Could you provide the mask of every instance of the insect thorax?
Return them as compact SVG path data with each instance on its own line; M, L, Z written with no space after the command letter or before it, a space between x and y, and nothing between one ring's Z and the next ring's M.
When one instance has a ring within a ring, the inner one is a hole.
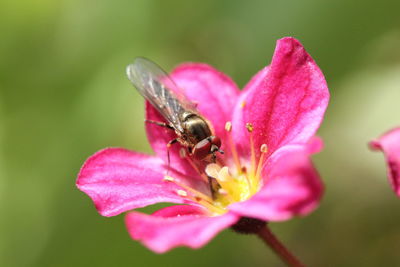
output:
M184 137L189 144L189 146L193 146L195 145L202 140L212 135L210 128L207 122L200 116L194 113L190 112L184 112L182 115L182 125L185 133L185 137Z

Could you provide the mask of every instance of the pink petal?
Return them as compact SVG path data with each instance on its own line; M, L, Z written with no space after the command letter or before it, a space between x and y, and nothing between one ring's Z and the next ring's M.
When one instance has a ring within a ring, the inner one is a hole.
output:
M383 151L384 155L385 155L388 167L388 176L393 189L396 194L400 197L400 127L392 130L388 132L383 135L378 139L370 142L370 147L373 149Z
M247 201L233 204L229 207L230 210L244 216L256 218L268 221L280 221L287 220L298 215L306 215L315 209L319 203L323 193L323 186L318 174L313 166L309 156L308 148L300 145L292 145L279 148L267 161L263 170L264 184L260 191Z
M246 123L252 123L254 128L253 134L256 152L259 153L259 147L263 144L267 144L270 154L280 147L286 144L305 143L314 135L322 120L329 98L328 88L323 75L321 71L299 42L293 38L288 37L278 40L272 62L268 69L261 72L251 83L248 90L241 96L235 108L233 123L233 129L234 139L241 148L241 152L248 152L249 142L248 132L245 127ZM259 76L264 75L263 79Z
M128 213L126 217L126 224L132 239L139 240L147 247L157 253L163 253L175 247L182 246L186 246L194 249L202 247L218 233L224 229L232 225L238 220L238 216L232 213L228 213L220 216L208 217L204 210L198 207L182 205L169 207L160 210L151 215L135 212Z
M77 187L91 198L100 214L104 216L113 216L129 210L146 206L152 204L162 202L182 203L185 201L175 193L178 187L174 184L163 181L165 171L162 160L154 157L119 148L109 148L100 151L93 155L86 161L78 175Z
M323 149L324 145L323 141L320 137L316 136L313 136L309 141L307 145L307 149L310 154L314 154L318 153Z
M222 142L226 139L225 122L231 121L233 109L240 92L237 86L229 77L210 66L205 64L195 63L187 63L179 66L172 72L171 77L184 92L187 98L197 105L197 108L201 115L211 122L217 136L221 138Z

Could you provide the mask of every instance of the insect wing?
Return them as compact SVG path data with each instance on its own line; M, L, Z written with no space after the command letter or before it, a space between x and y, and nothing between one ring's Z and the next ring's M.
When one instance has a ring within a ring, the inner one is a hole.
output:
M180 119L180 114L191 108L189 103L179 91L177 86L168 75L156 64L149 60L140 57L135 59L134 63L127 66L127 74L128 78L137 89L141 95L151 103L164 117L168 121L169 121L176 130L183 132Z

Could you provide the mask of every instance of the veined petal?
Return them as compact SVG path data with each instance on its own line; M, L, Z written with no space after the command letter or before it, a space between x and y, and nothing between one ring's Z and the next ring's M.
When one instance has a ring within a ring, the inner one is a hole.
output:
M217 234L224 229L232 225L238 220L238 216L232 213L228 213L220 216L209 217L205 210L199 207L183 205L178 205L165 208L158 211L151 215L135 212L128 213L126 217L126 224L132 239L139 240L147 247L157 253L163 253L175 247L182 246L186 246L195 249L204 245Z
M387 169L389 180L393 189L396 194L400 197L400 127L392 130L384 134L379 138L370 142L370 147L373 149L382 151L384 153L387 163Z
M226 139L225 123L231 120L233 109L240 92L236 85L228 76L206 64L196 63L187 63L181 65L174 69L171 75L173 79L182 90L188 99L197 105L197 109L205 118L211 122L217 136L221 138L223 143Z
M79 189L87 194L93 201L100 214L104 216L113 216L129 210L146 206L152 204L162 202L182 203L187 202L176 194L176 190L179 189L175 184L162 181L166 170L161 159L119 148L107 148L96 153L87 160L80 171L76 184Z
M233 204L228 209L243 216L251 217L268 221L280 221L287 220L298 215L306 215L315 209L319 203L323 193L323 186L318 174L313 166L309 156L309 152L307 147L298 145L290 145L281 148L274 153L267 161L263 169L264 184L260 191L247 201Z
M261 71L248 87L249 87L239 99L234 111L233 130L234 139L241 148L242 153L249 151L249 141L248 133L245 127L246 123L251 123L254 129L253 134L256 150L259 154L259 147L263 144L268 145L268 153L270 154L280 147L287 144L306 143L314 135L322 120L329 98L328 88L322 73L314 61L307 53L299 42L293 38L287 37L278 41L272 62L267 71ZM264 78L259 77L264 74Z

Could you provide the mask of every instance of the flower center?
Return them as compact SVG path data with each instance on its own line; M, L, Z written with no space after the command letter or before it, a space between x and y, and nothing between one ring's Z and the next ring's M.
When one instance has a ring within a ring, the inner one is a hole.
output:
M252 132L253 132L253 125L247 122L246 127L249 133L249 139L251 155L249 159L239 157L237 151L230 134L232 127L231 122L226 122L225 129L228 133L227 147L226 150L230 150L232 157L231 164L227 165L219 160L215 163L208 164L203 172L199 172L203 178L208 184L210 189L210 193L204 193L185 184L170 176L165 176L164 181L172 182L183 188L176 191L178 195L196 202L208 209L212 215L219 215L228 211L227 207L231 204L247 200L257 192L261 186L261 172L267 150L267 147L264 143L260 148L261 155L257 162ZM186 157L192 165L198 169L193 163L191 159Z

